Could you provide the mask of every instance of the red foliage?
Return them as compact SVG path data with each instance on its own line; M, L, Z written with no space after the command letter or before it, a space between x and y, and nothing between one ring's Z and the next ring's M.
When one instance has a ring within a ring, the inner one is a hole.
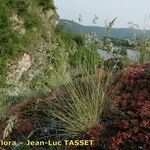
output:
M102 140L100 134L101 136L101 133L105 132L107 127L107 125L103 123L102 123L97 126L87 130L87 135L86 135L88 138L93 140L97 142ZM96 144L95 142L94 144Z
M150 64L140 65L142 64L137 64L130 66L125 69L120 73L117 75L116 80L113 85L112 88L112 100L114 100L114 103L119 110L121 110L125 117L121 117L118 119L114 119L106 121L107 126L105 126L105 133L104 131L92 129L88 134L90 133L90 137L94 137L94 139L98 142L96 143L101 143L102 148L107 149L115 150L124 149L142 149L140 148L147 150L150 146Z

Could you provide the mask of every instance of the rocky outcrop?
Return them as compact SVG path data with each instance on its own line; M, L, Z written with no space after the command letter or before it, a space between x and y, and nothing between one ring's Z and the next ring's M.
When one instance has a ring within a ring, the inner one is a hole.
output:
M4 86L0 88L3 93L3 95L8 96L17 96L31 93L36 91L33 90L49 90L51 86L54 86L54 81L60 77L64 83L63 77L65 79L69 79L69 75L67 72L67 55L65 52L64 45L59 36L55 32L55 25L57 24L58 16L54 5L52 0L44 1L42 2L38 0L33 0L29 1L23 0L20 1L16 0L13 1L9 0L0 2L3 4L4 8L9 13L5 16L8 20L10 24L9 25L14 36L19 39L18 45L16 45L20 47L11 51L12 54L10 59L5 60L5 68L7 72L4 76L3 81L4 79ZM5 56L9 52L6 47L7 43L3 46L6 48L6 52L1 54L1 58ZM55 55L57 55L57 60L55 60Z

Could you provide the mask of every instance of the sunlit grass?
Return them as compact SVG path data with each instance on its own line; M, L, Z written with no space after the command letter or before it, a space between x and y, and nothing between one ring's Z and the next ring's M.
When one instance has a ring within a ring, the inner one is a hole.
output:
M101 78L96 74L89 75L87 71L86 73L87 73L83 80L79 80L82 82L77 82L69 83L69 84L65 86L65 92L67 93L67 97L63 95L61 99L55 102L53 102L51 109L50 107L50 112L54 118L56 118L59 120L60 124L59 123L61 133L59 134L64 138L71 138L84 134L89 128L94 127L99 124L103 116L103 114L107 109L107 111L111 110L112 106L108 95L108 91L107 91L109 86L112 81L112 77L108 77L104 85L104 81L103 83ZM60 92L62 92L61 89Z

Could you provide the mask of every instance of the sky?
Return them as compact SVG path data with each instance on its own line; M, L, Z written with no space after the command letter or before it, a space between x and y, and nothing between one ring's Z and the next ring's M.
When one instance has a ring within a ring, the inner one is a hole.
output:
M57 8L57 11L61 19L66 19L73 20L77 22L79 22L78 20L80 13L82 17L82 21L81 24L86 25L95 25L92 21L95 15L99 18L96 22L96 26L105 26L106 23L113 20L116 16L118 18L117 19L114 25L114 27L119 28L129 27L128 21L129 22L133 22L134 24L138 24L140 28L143 28L150 29L150 0L54 0Z

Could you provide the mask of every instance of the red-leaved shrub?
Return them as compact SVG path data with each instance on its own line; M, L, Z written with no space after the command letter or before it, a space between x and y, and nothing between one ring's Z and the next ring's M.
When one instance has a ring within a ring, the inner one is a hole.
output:
M119 73L116 77L116 79L112 87L111 93L112 93L111 99L113 100L114 104L122 115L120 115L114 119L109 119L102 123L103 126L105 126L105 130L101 131L99 127L91 129L87 132L88 136L91 138L96 140L99 147L99 148L104 149L116 150L125 149L141 149L148 150L150 147L150 64L145 64L143 65L139 64L135 64L126 68Z

